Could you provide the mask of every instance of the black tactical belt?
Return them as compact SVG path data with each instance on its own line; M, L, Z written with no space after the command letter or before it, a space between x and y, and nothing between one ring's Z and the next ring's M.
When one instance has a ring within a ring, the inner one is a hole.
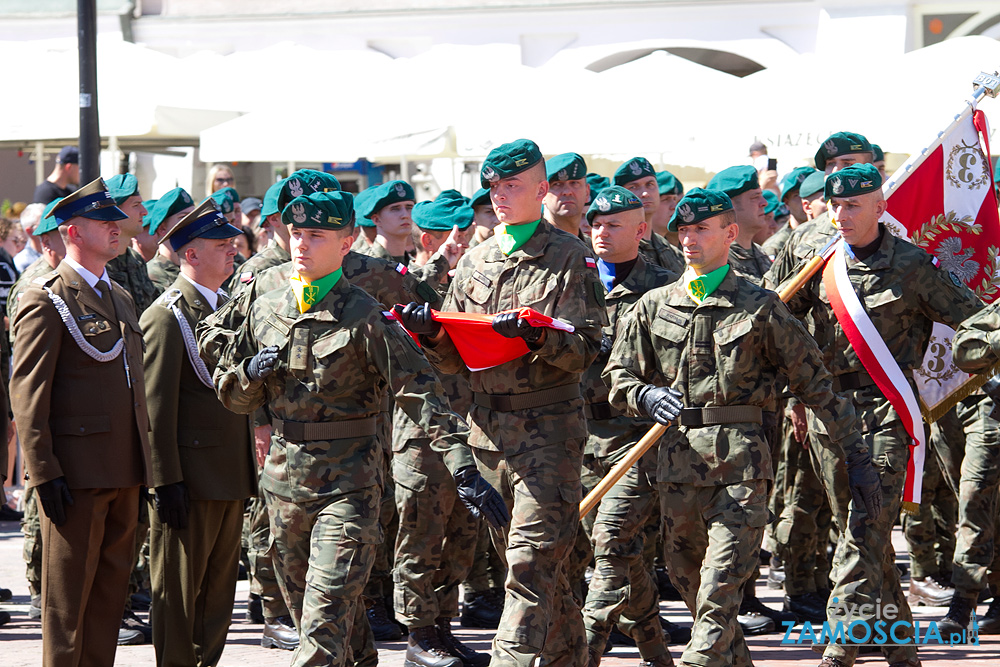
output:
M474 393L474 403L479 406L499 412L508 412L541 407L571 400L581 398L580 388L579 384L571 384L538 391L507 395L495 395L477 392Z
M691 408L683 408L678 417L678 425L692 427L698 427L738 423L749 423L762 424L762 409L757 406L719 406L717 407Z
M377 421L375 416L365 418L327 422L300 422L277 420L273 421L274 433L287 440L295 442L321 441L375 436L377 431Z
M615 408L607 401L601 401L584 405L584 412L587 419L598 420L607 420L624 414Z

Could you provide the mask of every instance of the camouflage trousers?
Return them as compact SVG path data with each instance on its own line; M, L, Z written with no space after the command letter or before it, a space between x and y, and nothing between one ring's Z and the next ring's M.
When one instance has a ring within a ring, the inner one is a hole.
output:
M772 538L775 548L774 554L783 562L785 575L784 589L787 595L799 595L829 589L829 563L826 555L832 518L826 494L816 472L813 460L808 449L794 439L790 421L786 421L781 457L784 470L783 506L778 520L772 529Z
M900 512L911 439L901 421L897 420L862 434L882 483L883 501L880 516L869 518L863 508L850 503L846 531L841 531L831 571L833 585L827 607L828 618L832 628L839 621L846 628L850 623L859 622L872 626L878 620L885 622L887 627L898 621L903 621L896 633L899 642L911 641L908 645L893 646L887 645L881 649L888 663L917 659L916 649L912 644L912 614L901 588L890 538L892 528ZM859 647L849 642L826 645L824 656L838 659L849 667L854 664ZM874 613L876 608L881 609L890 604L899 611L894 618L880 618ZM841 466L843 478L841 488L846 489L846 468ZM846 505L836 510L835 515L844 513ZM854 609L855 613L845 613L845 609ZM860 613L860 609L869 609L868 613Z
M731 485L705 486L659 482L658 487L666 558L671 580L678 589L694 619L691 639L682 655L681 662L686 665L746 667L753 664L742 631L736 619L742 598L742 587L751 577L757 564L765 525L768 520L768 480L751 480Z
M250 498L249 522L246 539L249 564L250 592L259 596L262 602L263 614L266 620L270 621L289 614L277 580L271 553L269 549L271 541L269 514L267 506L263 498L258 496Z
M934 450L945 445L935 445L934 440L942 434L932 426L931 436L926 454L922 479L921 501L917 515L902 513L902 525L910 559L911 577L920 579L949 573L954 558L958 501L944 478ZM959 434L964 441L964 434Z
M649 567L644 560L645 528L651 517L659 515L659 499L655 481L657 451L650 451L616 483L602 499L593 522L595 566L583 612L587 641L593 655L601 656L616 621L620 629L634 640L643 660L652 661L669 653L659 618L659 593ZM614 464L607 459L598 459L603 477Z
M476 594L485 592L491 589L499 589L503 587L506 576L506 568L491 539L488 522L480 520L478 528L477 539L472 567L464 583L466 602L470 601Z
M272 553L277 578L290 613L299 633L300 643L292 658L293 667L316 666L341 666L353 663L353 653L349 644L354 626L365 618L360 596L375 559L376 545L383 539L379 518L381 495L380 487L368 487L357 491L303 503L295 503L266 492L273 540Z
M586 598L586 583L585 578L586 570L594 561L594 551L592 543L592 535L596 513L592 511L587 515L581 518L580 526L573 547L567 560L566 569L566 575L578 605L582 606ZM581 492L584 497L598 484L603 476L603 467L595 456L591 454L585 454L581 468Z
M995 544L1000 516L998 489L1000 482L1000 424L990 416L994 404L991 398L975 395L960 402L958 406L934 425L943 437L933 440L944 478L958 497L958 529L952 573L952 582L958 595L974 599L987 585L1000 586L1000 549L996 549Z
M41 510L34 487L30 487L25 490L24 503L24 513L21 523L23 538L23 557L26 567L26 574L30 597L38 597L41 593L42 563L42 547L40 513Z
M377 425L379 442L384 445L384 472L383 476L385 486L380 505L379 519L385 539L377 546L375 560L369 579L364 588L364 597L371 599L389 599L393 594L393 546L395 542L399 525L395 502L394 483L392 477L392 413L388 406L379 413Z
M394 607L398 619L411 629L434 625L438 618L452 618L458 616L459 585L471 570L476 547L480 520L474 517L458 497L456 485L440 454L431 450L428 439L410 439L394 456L392 463L399 528L395 544Z
M508 531L491 531L494 542L508 569L504 610L493 644L491 667L530 667L539 654L546 667L578 667L587 664L587 649L582 617L565 573L565 564L575 541L580 519L579 504L582 499L580 481L583 441L579 439L547 445L508 457L501 452L473 449L480 472L487 481L501 492L511 510L512 519Z

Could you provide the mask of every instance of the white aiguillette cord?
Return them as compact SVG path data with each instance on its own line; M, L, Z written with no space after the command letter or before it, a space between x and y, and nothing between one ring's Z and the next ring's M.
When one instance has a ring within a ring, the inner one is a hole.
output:
M205 386L214 390L214 385L211 374L198 352L196 339L188 321L176 304L170 305L170 307L180 327L188 358L195 372L199 379Z

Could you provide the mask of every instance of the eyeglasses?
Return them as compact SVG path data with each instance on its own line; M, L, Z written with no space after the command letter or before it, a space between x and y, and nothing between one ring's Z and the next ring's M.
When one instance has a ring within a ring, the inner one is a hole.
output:
M234 177L222 177L218 176L213 180L217 183L220 183L224 184L228 183L230 184L234 182Z

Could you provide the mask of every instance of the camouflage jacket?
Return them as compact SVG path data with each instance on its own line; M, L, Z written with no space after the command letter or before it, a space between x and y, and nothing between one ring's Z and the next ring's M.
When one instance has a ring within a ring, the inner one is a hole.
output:
M734 242L730 247L728 260L730 267L757 284L761 284L764 275L767 271L771 264L771 260L758 244L752 243L751 248L747 249Z
M643 294L651 290L674 282L680 277L671 271L645 261L641 254L628 276L606 295L606 309L609 323L603 328L603 335L614 339L617 326L633 308ZM616 452L637 442L653 424L652 420L625 416L616 410L617 415L609 419L587 417L589 434L586 453L602 457L612 456ZM585 402L591 412L609 408L609 387L601 376L611 354L600 354L584 374L581 385Z
M260 296L253 304L238 339L240 345L229 368L215 370L217 394L228 409L245 414L265 405L273 419L292 422L339 422L374 417L382 410L384 395L391 393L400 407L429 434L432 449L440 453L451 472L475 463L464 441L469 430L462 419L451 410L434 373L410 337L396 322L386 319L381 304L343 278L312 309L301 315L290 285ZM383 451L375 435L296 442L274 433L261 478L261 487L282 498L300 502L345 493L383 483ZM252 381L245 374L252 356L265 346L278 346L280 355L272 373L262 380Z
M794 231L788 223L786 223L760 245L765 254L772 259L776 258Z
M447 285L449 281L448 274L451 269L449 262L442 254L435 253L425 265L419 265L415 263L409 253L401 257L392 255L379 242L367 244L363 249L355 249L358 253L386 261L393 264L406 267L406 271L419 281L426 283L439 294L447 292Z
M165 291L177 278L180 274L180 267L159 253L157 253L146 265L148 275L155 287L158 295Z
M288 251L276 244L272 244L253 256L240 266L238 271L234 272L234 277L231 281L229 291L232 297L239 293L261 273L267 269L291 262L291 256Z
M776 285L783 283L798 272L818 250L822 249L831 238L837 234L837 229L832 223L827 212L823 212L819 217L806 221L793 230L783 246L777 254L767 273L765 284Z
M6 311L8 322L13 323L18 310L19 301L25 290L35 279L47 274L53 270L44 255L35 259L25 270L11 288L8 297ZM14 330L12 325L8 332L9 341L13 346L14 336Z
M592 255L578 239L541 221L533 235L509 257L501 253L494 236L466 253L460 260L443 311L490 314L521 307L531 307L545 315L574 324L574 333L547 329L545 342L538 348L513 361L468 375L473 391L488 394L511 395L578 384L599 350L602 328L607 321L604 305L604 292ZM582 411L583 399L574 399L543 407L503 413L476 404L471 410L472 428L470 443L473 447L503 452L508 456L556 442L586 437L586 426ZM428 358L444 373L469 373L448 336L432 347L422 338Z
M921 366L934 321L954 327L983 308L980 299L956 277L933 263L933 257L923 250L895 236L882 226L882 240L878 251L863 261L847 257L848 276L873 324L881 335L893 357L907 376ZM801 319L809 315L815 338L824 353L825 363L834 376L865 370L833 312L820 271L789 300L788 305L792 313ZM896 420L898 416L876 386L869 386L850 393L863 420L862 430L872 430ZM785 285L776 285L778 292Z
M790 390L827 422L830 439L842 447L864 448L857 430L855 412L849 401L832 391L832 377L822 362L822 355L815 342L775 295L730 271L718 288L698 305L690 298L682 280L646 293L620 326L604 377L611 386L611 404L635 416L641 414L637 403L640 390L648 384L673 387L682 392L685 407L754 406L771 411L786 377ZM700 427L672 426L659 443L658 481L709 486L773 477L770 449L763 426L748 422Z
M957 329L952 342L954 363L962 370L969 373L981 373L986 371L1000 360L1000 300L995 302L961 323Z
M142 314L153 302L162 289L157 288L149 278L145 262L140 254L131 248L127 248L125 253L109 261L106 266L110 278L126 289L132 295L138 316Z
M639 253L650 263L665 268L679 275L683 273L685 265L682 253L661 235L653 232L649 240L640 240Z

